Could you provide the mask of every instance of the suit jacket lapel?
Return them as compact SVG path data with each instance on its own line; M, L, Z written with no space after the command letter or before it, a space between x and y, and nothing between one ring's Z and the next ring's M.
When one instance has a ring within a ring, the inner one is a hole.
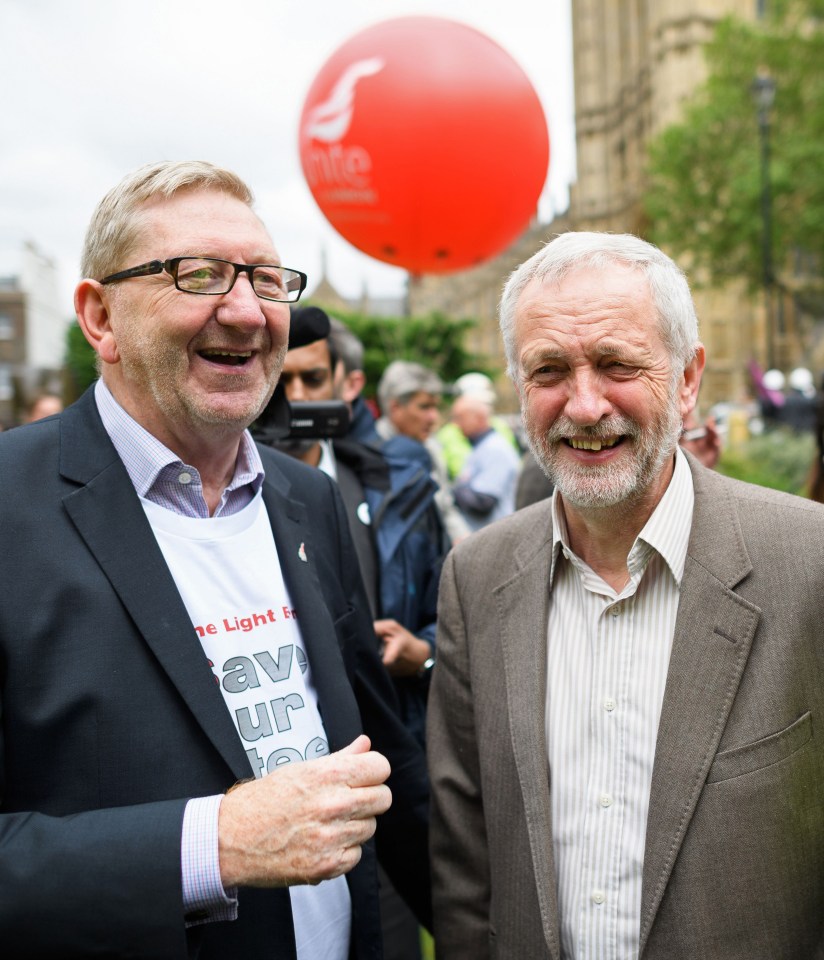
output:
M268 463L263 497L269 516L278 552L278 557L291 600L296 609L322 717L334 717L334 724L325 723L327 738L333 751L351 742L361 731L360 716L351 683L341 682L347 671L330 612L323 600L324 594L318 575L318 562L323 546L312 534L305 505L285 496L288 480ZM353 553L351 563L358 563Z
M560 955L557 896L552 839L548 754L545 731L549 574L551 555L551 512L548 501L543 522L532 519L523 539L515 551L517 573L494 591L506 682L510 738L520 781L542 921L551 957L557 959Z
M641 955L724 729L740 681L760 615L759 609L733 592L733 588L752 570L743 540L733 500L722 479L691 461L696 496L693 523L657 740L651 790L643 875L640 943Z
M64 498L64 506L84 541L104 572L135 625L206 734L238 780L251 776L251 768L186 610L127 473L100 421L91 391L87 393L63 414L61 425L61 475L80 485Z

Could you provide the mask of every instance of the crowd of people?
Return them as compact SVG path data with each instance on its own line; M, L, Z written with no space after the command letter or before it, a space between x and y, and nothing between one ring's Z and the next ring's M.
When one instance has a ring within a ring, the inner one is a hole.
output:
M514 271L503 291L499 318L509 373L520 401L526 451L498 410L490 378L473 371L449 385L424 365L396 359L376 383L377 411L366 404L363 343L317 306L298 305L308 277L283 265L246 184L231 172L201 161L152 164L127 175L97 206L87 232L75 306L81 330L97 354L99 379L77 402L0 436L0 585L0 942L8 959L109 957L322 960L420 960L420 929L431 931L439 960L749 960L757 956L804 960L824 954L824 506L726 478L716 471L720 433L694 413L706 358L686 277L667 255L634 236L570 232L554 239ZM327 411L329 429L304 432L301 403Z

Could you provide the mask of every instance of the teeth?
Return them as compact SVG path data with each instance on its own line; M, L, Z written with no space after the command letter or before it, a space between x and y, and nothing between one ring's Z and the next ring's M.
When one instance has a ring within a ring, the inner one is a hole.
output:
M209 349L201 351L204 355L215 356L240 357L247 358L251 356L251 351L238 352L212 349Z
M610 441L603 441L596 439L589 440L585 439L570 438L569 442L573 449L599 451L603 448L611 448L617 443L619 438L616 438Z

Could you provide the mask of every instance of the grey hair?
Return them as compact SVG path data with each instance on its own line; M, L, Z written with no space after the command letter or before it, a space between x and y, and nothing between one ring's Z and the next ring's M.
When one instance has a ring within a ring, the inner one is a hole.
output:
M141 207L155 197L168 198L183 190L211 189L227 193L251 207L253 202L253 195L249 187L234 173L204 161L165 161L142 166L129 174L104 196L96 208L86 233L81 263L82 277L98 279L127 266L125 260L136 245L145 220Z
M443 393L444 387L440 378L435 372L420 364L411 361L397 360L392 362L385 368L377 387L377 400L382 413L387 414L391 400L406 404L416 393L423 392L438 395Z
M559 235L513 271L504 286L499 306L499 319L510 377L517 383L519 375L515 353L515 317L518 301L525 288L534 280L549 284L558 284L569 274L579 268L601 269L611 264L622 264L637 270L646 278L654 306L657 311L661 334L674 366L686 366L693 357L699 344L698 321L686 276L673 260L653 245L633 235L574 231Z
M329 338L330 352L334 358L333 366L339 361L343 362L344 372L348 374L357 370L362 372L364 361L364 347L360 340L343 322L334 317L330 317L330 331Z

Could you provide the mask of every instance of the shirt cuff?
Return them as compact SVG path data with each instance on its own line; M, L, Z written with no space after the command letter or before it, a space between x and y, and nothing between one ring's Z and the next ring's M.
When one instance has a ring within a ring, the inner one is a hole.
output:
M188 800L184 813L181 844L181 863L184 917L187 927L209 922L237 919L237 891L233 888L225 892L220 876L218 833L218 818L222 795Z

